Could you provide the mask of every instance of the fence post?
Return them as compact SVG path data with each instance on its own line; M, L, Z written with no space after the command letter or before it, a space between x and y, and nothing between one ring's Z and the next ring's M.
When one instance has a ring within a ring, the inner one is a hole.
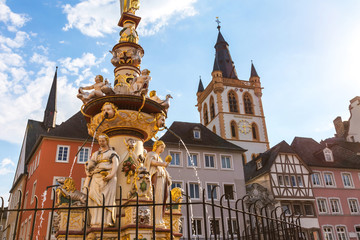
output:
M208 239L207 234L207 220L206 222L207 217L206 210L205 195L205 189L203 189L202 195L203 199L202 203L203 207L203 212L204 224L204 228L205 240L207 240Z
M86 240L87 225L88 209L88 200L89 196L88 198L89 191L88 187L85 187L86 191L86 196L85 207L85 211L84 226L84 231L83 240Z
M120 192L119 207L119 211L118 209L119 213L118 228L118 240L120 240L121 232L121 222L122 214L121 216L122 204L122 188L120 185L119 189L120 187Z
M170 200L169 198L170 204L170 239L173 240L173 213L172 215L173 211L172 198L171 190L170 192L169 190L169 194Z
M213 221L212 228L214 236L214 239L217 240L216 222L215 211L214 194L213 196L214 190L218 187L220 186L217 185L215 186L213 186L211 190L211 197L212 207Z
M20 190L18 190L19 194L19 199L18 204L19 204L18 206L16 218L14 230L13 239L14 240L16 239L17 226L18 224L19 217L21 205L22 195L22 191Z
M52 188L53 198L52 206L51 211L50 223L49 228L48 240L52 239L51 238L52 231L53 219L54 210L55 206L56 196L56 190Z
M35 206L34 215L32 227L30 239L31 240L33 239L33 236L35 228L36 216L38 209L38 198L39 197L35 196Z
M190 196L188 194L188 184L186 184L186 207L187 223L187 231L188 239L191 239L191 233L192 229L190 228L189 213L190 215L189 210L189 198Z
M68 238L69 230L70 217L71 211L71 203L72 199L71 201L71 196L69 196L69 200L68 211L67 219L66 232L65 240L69 239Z
M220 208L221 220L223 232L223 239L227 239L225 237L225 229L223 211L223 207L222 203L223 197L227 194L223 194L220 199Z

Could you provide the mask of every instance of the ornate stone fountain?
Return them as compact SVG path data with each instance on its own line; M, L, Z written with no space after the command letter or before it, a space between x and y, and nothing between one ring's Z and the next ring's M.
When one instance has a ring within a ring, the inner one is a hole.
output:
M88 206L123 205L121 213L117 207L95 208L90 209L90 214L87 229L87 239L99 239L103 227L103 237L108 239L117 238L119 230L119 220L121 220L121 239L127 240L135 239L137 234L138 239L149 240L153 238L152 229L156 229L156 239L170 239L170 217L166 205L168 189L171 183L170 176L165 169L171 160L169 155L163 162L159 155L164 151L165 145L162 141L156 141L152 152L146 153L143 146L144 142L156 137L157 132L164 129L169 104L170 94L164 100L156 96L156 91L148 91L151 79L149 69L141 69L141 60L144 54L143 48L138 44L139 38L136 30L141 18L135 15L135 11L139 9L139 0L121 0L121 17L118 24L122 28L119 41L111 51L112 57L111 62L114 66L114 81L112 85L100 75L96 76L94 85L79 88L77 97L84 102L81 110L87 121L88 133L98 140L100 147L99 151L95 152L86 165L85 171L87 175L84 185L89 191ZM70 221L70 239L80 239L84 238L79 233L84 231L85 210L76 210L70 219L81 219L74 221ZM173 235L176 240L180 238L180 223L181 209L173 209ZM58 239L62 239L67 217L67 210L59 210L60 222ZM68 189L76 189L65 185L57 191L63 198L69 195ZM181 193L179 189L175 189L173 199L176 203L181 201ZM71 204L84 206L84 196L79 196L78 201ZM65 206L69 204L65 201L59 201L58 206ZM163 204L163 206L151 206L155 197L156 204ZM85 188L82 194L87 193ZM139 205L135 207L137 200ZM66 182L71 185L71 181Z

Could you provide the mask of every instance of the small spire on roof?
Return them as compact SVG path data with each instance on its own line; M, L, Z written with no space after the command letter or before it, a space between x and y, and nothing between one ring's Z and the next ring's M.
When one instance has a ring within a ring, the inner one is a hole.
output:
M201 76L199 76L199 80L198 91L196 92L200 93L198 92L203 92L204 90L203 84L201 78Z
M220 32L221 25L220 27L220 25L221 21L220 23L219 17L216 17L216 18L215 22L219 25L217 27Z

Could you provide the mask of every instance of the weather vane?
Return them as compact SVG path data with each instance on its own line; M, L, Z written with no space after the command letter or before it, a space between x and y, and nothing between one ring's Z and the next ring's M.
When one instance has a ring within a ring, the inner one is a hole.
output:
M216 17L216 21L214 21L218 24L217 28L219 29L219 32L221 27L220 25L221 21L220 23L219 17Z

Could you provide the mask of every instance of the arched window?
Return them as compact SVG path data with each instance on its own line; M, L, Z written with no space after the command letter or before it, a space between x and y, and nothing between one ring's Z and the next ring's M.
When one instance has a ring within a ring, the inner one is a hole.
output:
M249 93L245 92L243 96L244 108L246 114L254 114L253 107L252 99Z
M237 101L238 103L236 93L233 91L229 91L228 95L229 109L230 112L238 112L238 106Z
M215 124L212 129L213 133L217 134L216 133L216 129Z
M256 123L252 123L252 132L253 140L259 140L259 135L258 128Z
M203 115L204 123L206 125L209 123L208 114L207 104L205 102L203 110L203 113L204 117Z
M210 98L210 115L211 121L215 116L215 110L214 99L212 95Z
M254 152L252 155L251 153L251 158L252 160L256 158L256 154Z
M231 129L231 136L232 138L236 138L237 139L238 137L238 133L237 135L238 131L238 127L236 122L235 121L231 121L230 125Z

